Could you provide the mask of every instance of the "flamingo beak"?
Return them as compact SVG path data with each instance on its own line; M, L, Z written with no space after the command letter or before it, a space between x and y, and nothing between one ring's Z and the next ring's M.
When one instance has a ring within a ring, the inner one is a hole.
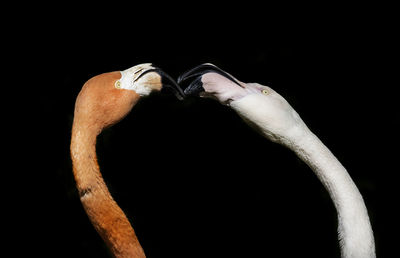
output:
M201 92L204 92L205 90L201 79L204 74L212 72L217 73L225 77L238 85L243 88L243 87L233 76L214 65L210 63L206 63L195 67L187 71L178 77L178 84L179 84L184 81L191 78L196 77L189 85L184 91L185 96L199 96Z
M175 80L169 75L161 69L157 67L151 69L149 69L141 73L135 80L136 81L138 80L144 75L151 72L155 72L161 76L162 88L163 91L165 89L173 93L179 100L183 100L185 96L184 92L183 91Z

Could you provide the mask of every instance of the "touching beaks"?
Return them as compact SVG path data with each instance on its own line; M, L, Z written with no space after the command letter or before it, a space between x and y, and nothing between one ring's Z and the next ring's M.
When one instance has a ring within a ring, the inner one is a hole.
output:
M216 66L210 63L204 63L189 70L179 76L177 82L180 83L186 80L197 76L197 78L190 83L188 87L184 90L184 94L187 96L199 96L200 93L205 91L204 87L203 89L202 77L204 74L212 72L213 73L217 73L221 75L243 88L243 87L239 82L239 81L229 74Z
M161 76L162 84L162 89L167 89L173 93L179 100L183 100L185 96L184 92L180 87L178 83L169 75L161 69L157 67L150 69L143 72L134 80L137 81L144 75L150 72L155 72Z

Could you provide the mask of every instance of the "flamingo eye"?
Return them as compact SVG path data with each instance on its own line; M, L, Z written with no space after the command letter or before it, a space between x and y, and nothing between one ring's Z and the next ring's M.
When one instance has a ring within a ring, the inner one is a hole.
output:
M268 95L269 94L268 90L264 89L263 88L262 92L264 95Z

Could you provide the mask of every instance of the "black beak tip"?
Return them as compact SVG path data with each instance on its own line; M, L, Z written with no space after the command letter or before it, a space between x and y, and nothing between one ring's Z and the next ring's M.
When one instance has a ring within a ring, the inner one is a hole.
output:
M137 80L145 74L151 72L155 72L159 74L161 78L162 88L162 89L166 88L170 89L179 100L183 100L185 96L184 92L183 91L178 84L171 76L166 73L161 69L157 67L150 69L144 72L137 78L135 79Z
M156 71L161 77L162 88L165 89L169 89L179 100L183 100L185 96L184 92L183 91L175 80L169 75L162 70L158 68L156 68Z
M183 100L185 96L182 90L182 92L181 92L175 89L175 86L173 86L170 84L165 84L163 83L162 87L160 92L164 95L173 95L179 100Z
M184 91L185 96L199 96L200 93L205 91L203 84L201 80L201 76L200 76L194 80Z

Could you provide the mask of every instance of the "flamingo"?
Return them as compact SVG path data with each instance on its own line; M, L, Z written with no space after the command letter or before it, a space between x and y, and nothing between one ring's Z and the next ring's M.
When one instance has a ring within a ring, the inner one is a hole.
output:
M82 88L76 99L70 149L74 175L81 202L91 222L114 256L120 258L130 257L141 258L146 256L137 238L134 230L124 213L113 199L101 175L96 156L96 139L105 127L111 126L125 117L141 97L147 96L154 91L159 91L164 87L170 88L179 99L183 98L183 92L172 78L160 69L153 66L149 63L144 63L122 71L118 71L100 74L88 80ZM168 80L170 84L162 83L163 78Z
M290 149L311 168L329 193L337 212L338 220L338 234L342 258L376 258L373 233L364 201L357 187L346 170L331 152L306 125L297 113L284 98L271 88L257 83L244 83L211 63L206 63L189 70L180 76L177 81L180 83L191 78L195 78L184 91L185 95L191 95L216 99L222 104L228 106L237 112L239 116L253 128L266 138L274 142L284 145Z

